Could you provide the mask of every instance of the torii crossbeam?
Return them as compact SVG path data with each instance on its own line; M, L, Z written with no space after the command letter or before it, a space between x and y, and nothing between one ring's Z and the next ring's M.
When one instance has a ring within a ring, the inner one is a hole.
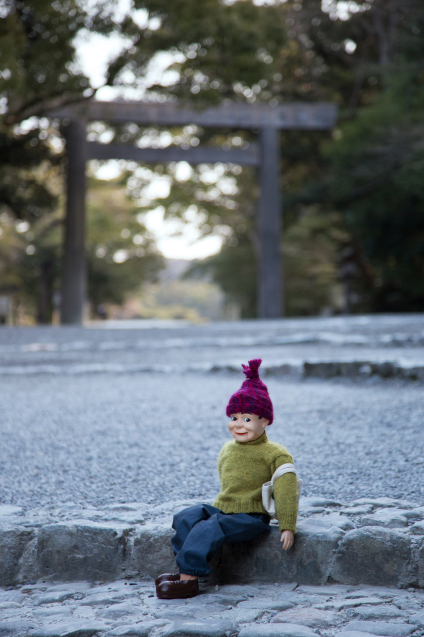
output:
M49 112L47 117L71 120L65 137L68 157L67 184L67 201L65 229L61 320L62 324L82 324L86 294L85 217L85 163L91 159L122 159L153 163L185 160L190 164L227 162L258 167L260 190L257 221L258 237L258 317L263 318L278 318L284 315L281 239L282 200L279 183L280 169L279 130L328 130L334 127L337 115L337 106L332 103L289 103L276 106L231 103L200 111L171 104L161 104L131 101L106 102L90 100ZM86 138L86 124L90 121L104 121L112 123L132 122L143 125L174 126L193 124L205 127L260 129L258 141L245 150L208 147L196 147L185 150L174 146L158 149L88 142Z

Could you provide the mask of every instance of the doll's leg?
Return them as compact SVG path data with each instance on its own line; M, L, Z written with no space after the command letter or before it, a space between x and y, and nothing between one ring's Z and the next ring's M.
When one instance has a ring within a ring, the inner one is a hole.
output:
M264 521L266 517L259 514L254 515L242 514L233 514L227 515L219 511L206 519L201 520L193 526L180 550L176 555L176 561L181 573L194 576L204 576L210 573L209 563L220 547L222 543L226 543L251 540L269 530L269 525Z
M175 556L180 551L186 539L193 527L201 521L209 518L213 515L220 512L220 510L210 505L202 504L187 508L176 514L173 519L172 527L176 532L171 541Z
M220 519L220 524L224 534L224 543L230 543L251 540L270 530L268 522L270 518L266 515L257 513L252 514L240 513L242 514L222 515Z
M187 575L201 577L210 573L210 569L208 562L218 550L224 539L224 535L219 524L218 519L220 512L209 516L205 519L200 519L197 523L193 525L180 549L175 556L176 562L181 573Z

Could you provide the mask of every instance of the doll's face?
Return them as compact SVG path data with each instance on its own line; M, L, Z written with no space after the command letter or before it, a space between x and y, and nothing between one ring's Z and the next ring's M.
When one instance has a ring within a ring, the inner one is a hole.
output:
M231 415L228 427L231 434L238 442L248 442L253 441L260 437L264 432L266 427L269 423L269 420L265 419L253 414L247 413L236 413Z

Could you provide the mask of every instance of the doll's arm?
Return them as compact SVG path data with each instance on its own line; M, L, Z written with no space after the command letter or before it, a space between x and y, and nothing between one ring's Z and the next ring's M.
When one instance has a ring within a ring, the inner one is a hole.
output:
M293 473L286 473L278 478L274 484L274 497L276 505L276 509L279 522L280 532L288 531L295 532L298 506L297 497L297 476Z

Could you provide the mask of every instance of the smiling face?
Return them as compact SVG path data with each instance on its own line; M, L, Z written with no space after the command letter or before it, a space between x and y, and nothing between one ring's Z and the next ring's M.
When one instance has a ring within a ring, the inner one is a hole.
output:
M228 427L231 434L238 442L248 442L253 441L260 437L264 433L265 429L269 422L268 420L262 417L262 418L254 414L246 413L236 413L231 415Z

